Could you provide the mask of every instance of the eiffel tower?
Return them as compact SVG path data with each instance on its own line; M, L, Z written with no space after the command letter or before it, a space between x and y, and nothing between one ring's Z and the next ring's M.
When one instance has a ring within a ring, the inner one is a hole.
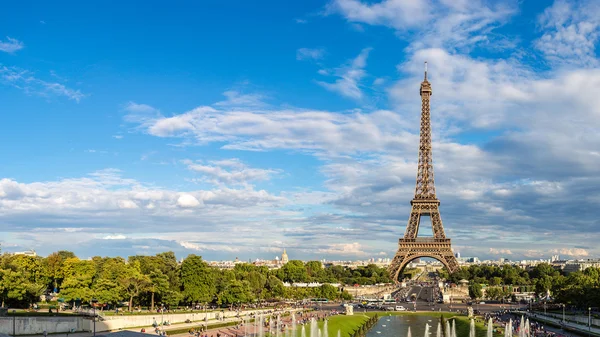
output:
M404 237L399 240L398 250L388 269L392 279L397 281L406 265L414 259L422 257L429 257L440 261L451 273L460 268L451 248L451 240L446 237L439 211L440 201L436 198L432 157L430 111L430 97L432 93L431 85L427 79L427 62L425 62L425 70L424 79L420 87L420 94L422 103L420 129L420 137L416 186L414 198L411 202L411 211ZM419 226L422 214L430 217L434 237L422 238L418 237Z

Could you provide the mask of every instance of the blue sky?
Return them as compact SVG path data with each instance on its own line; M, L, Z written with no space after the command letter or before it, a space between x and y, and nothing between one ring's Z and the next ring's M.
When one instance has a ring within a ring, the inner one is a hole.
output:
M108 2L102 6L74 1L46 4L23 2L3 6L0 16L0 239L4 251L34 249L42 254L69 248L80 256L150 254L171 249L181 256L194 252L208 259L269 258L287 248L292 258L363 259L373 257L394 257L397 239L404 234L415 183L420 102L418 90L426 60L433 89L432 106L436 184L446 231L461 255L485 258L544 258L557 253L568 259L599 256L598 239L600 116L598 45L600 5L593 1L379 1L333 0L329 1L246 1L126 3Z

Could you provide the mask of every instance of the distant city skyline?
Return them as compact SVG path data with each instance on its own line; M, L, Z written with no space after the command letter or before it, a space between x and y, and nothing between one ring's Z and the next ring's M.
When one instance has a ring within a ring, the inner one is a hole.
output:
M423 61L428 61L432 91L431 106L435 178L444 227L456 253L487 259L541 259L557 254L568 259L600 257L600 224L595 211L599 208L600 126L600 64L597 53L600 34L600 7L596 1L436 1L428 2L339 0L286 2L268 0L259 7L248 1L204 3L157 3L141 8L135 3L100 6L72 0L58 4L19 2L4 5L0 18L0 238L3 252L35 250L42 255L66 249L82 257L148 255L174 250L178 257L196 253L211 261L246 256L267 259L287 248L292 260L392 258L406 226L415 184L420 104L418 89L423 76ZM419 232L429 234L432 229L424 225Z

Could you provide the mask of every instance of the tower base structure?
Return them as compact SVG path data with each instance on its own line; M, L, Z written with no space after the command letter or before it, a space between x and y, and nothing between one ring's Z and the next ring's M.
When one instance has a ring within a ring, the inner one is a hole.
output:
M458 262L451 248L451 239L420 238L408 239L400 238L398 250L388 269L390 273L390 277L395 281L399 281L402 272L408 263L417 258L427 257L435 259L441 262L451 274L460 268Z

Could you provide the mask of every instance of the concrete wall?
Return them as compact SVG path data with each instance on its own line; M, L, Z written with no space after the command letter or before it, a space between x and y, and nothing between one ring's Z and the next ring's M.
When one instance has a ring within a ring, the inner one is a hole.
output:
M70 332L72 328L76 331L84 331L86 320L82 317L66 317L60 316L58 317L0 317L0 333L13 335L13 323L15 330L15 335L42 334L45 330L49 333L63 333Z
M343 289L354 297L363 296L367 297L370 296L383 296L383 294L389 293L393 292L397 287L393 285L388 285L386 286L368 286L352 287L348 286Z
M15 325L15 335L22 335L41 334L46 330L48 334L53 333L65 333L69 332L73 329L78 332L93 330L93 320L88 317L75 316L71 317L66 316L46 317L20 317L0 317L0 333L13 335L13 318ZM203 321L207 316L209 321L216 319L216 315L223 317L223 313L217 312L202 313L202 312L185 314L160 314L116 316L104 316L101 321L96 321L96 331L99 332L138 327L150 327L155 321L160 324L163 320L172 323L183 323L187 320L196 321ZM233 311L224 311L225 318L234 317L237 313ZM260 312L260 310L251 310L239 313L242 317L251 312Z
M565 319L569 322L576 322L584 325L587 326L589 321L588 322L589 317L587 315L585 316L565 315ZM552 317L562 320L562 314L547 313L546 315ZM591 318L591 322L593 326L600 326L600 319ZM539 312L538 311L538 315L543 316L543 314Z

